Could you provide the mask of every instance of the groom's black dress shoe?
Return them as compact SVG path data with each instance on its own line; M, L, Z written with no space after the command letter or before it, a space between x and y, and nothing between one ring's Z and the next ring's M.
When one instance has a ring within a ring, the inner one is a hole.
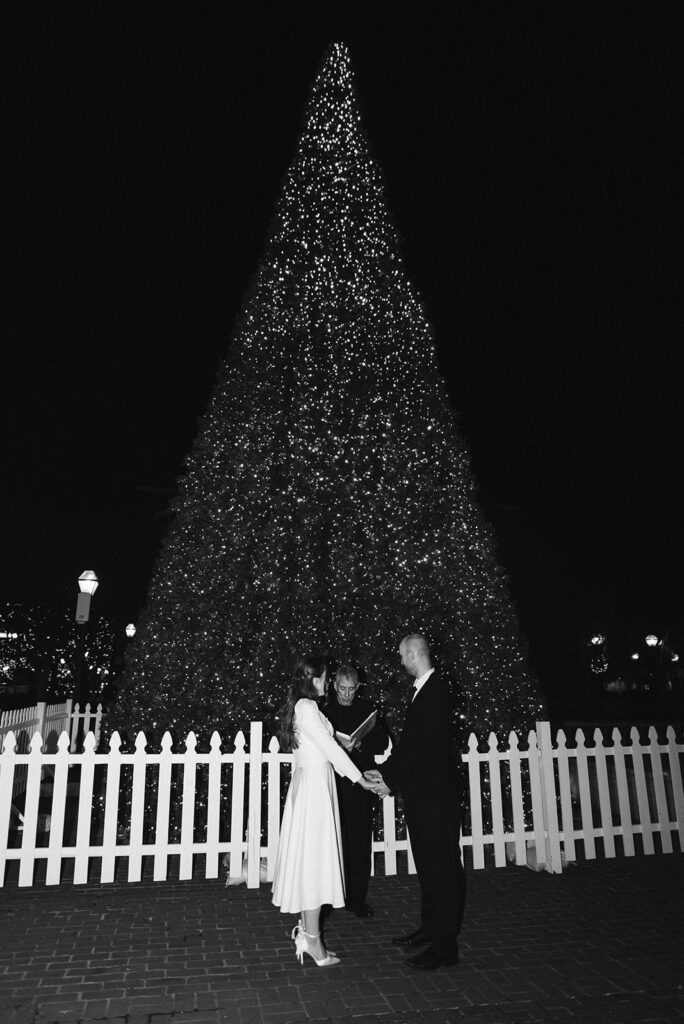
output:
M345 904L345 909L354 914L360 918L368 918L374 916L373 908L365 902L360 904Z
M413 932L404 936L394 938L391 940L392 944L404 948L412 949L429 944L431 940L422 927Z
M408 958L405 963L414 970L431 971L443 966L455 966L459 960L458 953L450 954L445 954L430 946L427 949L413 957Z

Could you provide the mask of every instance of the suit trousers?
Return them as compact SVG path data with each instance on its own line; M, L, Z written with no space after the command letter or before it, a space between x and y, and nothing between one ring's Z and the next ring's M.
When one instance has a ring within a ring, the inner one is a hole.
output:
M353 784L347 779L339 777L337 781L341 823L345 878L345 901L348 906L359 908L366 902L371 868L372 823L374 795Z
M449 801L431 801L404 798L404 805L411 844L421 891L421 924L436 949L445 955L452 956L458 953L457 937L461 928L465 904L466 882L459 844L460 822L460 808L456 799Z

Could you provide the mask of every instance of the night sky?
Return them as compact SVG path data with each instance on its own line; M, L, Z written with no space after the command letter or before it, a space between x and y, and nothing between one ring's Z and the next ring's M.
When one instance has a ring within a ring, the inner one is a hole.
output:
M470 451L484 509L493 526L534 665L547 687L572 678L582 642L594 629L605 631L616 649L652 631L684 646L681 491L681 165L675 161L683 111L674 101L681 75L681 4L514 4L286 3L238 5L224 4L16 5L3 26L9 120L4 131L10 187L4 193L5 287L3 345L0 599L75 608L77 575L93 568L102 582L94 601L119 629L137 617L164 530L162 514L198 428L247 286L258 264L283 176L292 160L311 83L327 45L338 38L349 45L372 152L385 174L386 200L403 239L405 261L435 330L439 360Z

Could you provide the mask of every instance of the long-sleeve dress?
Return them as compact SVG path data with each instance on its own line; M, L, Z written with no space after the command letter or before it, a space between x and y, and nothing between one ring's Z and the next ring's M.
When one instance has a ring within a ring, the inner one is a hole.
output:
M314 700L301 698L295 706L294 721L298 744L294 751L293 773L286 799L274 875L272 901L284 913L296 913L326 905L342 908L345 904L343 857L339 814L334 771L356 783L363 775L334 739L332 724L321 714Z

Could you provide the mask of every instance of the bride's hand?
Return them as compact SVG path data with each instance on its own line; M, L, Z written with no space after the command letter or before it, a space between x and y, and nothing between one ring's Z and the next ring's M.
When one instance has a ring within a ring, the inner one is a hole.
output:
M366 790L373 793L378 796L383 797L390 795L391 790L383 783L382 779L378 780L370 780L363 775L359 781L359 785Z

